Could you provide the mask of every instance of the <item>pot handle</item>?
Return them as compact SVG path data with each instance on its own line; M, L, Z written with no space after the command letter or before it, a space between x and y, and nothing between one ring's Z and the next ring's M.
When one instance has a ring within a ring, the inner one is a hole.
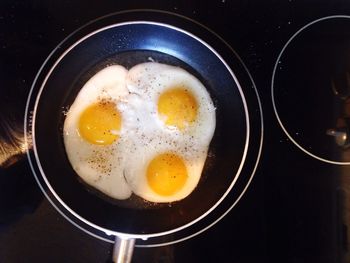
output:
M113 262L118 263L130 263L132 258L135 241L135 239L128 239L124 238L116 237L113 250Z

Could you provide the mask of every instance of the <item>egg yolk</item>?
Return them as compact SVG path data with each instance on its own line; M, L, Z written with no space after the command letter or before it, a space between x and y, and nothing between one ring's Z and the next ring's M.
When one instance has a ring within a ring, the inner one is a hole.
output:
M168 90L161 94L158 101L158 112L161 116L165 118L165 124L169 126L174 126L181 130L182 130L186 127L191 123L195 121L197 115L198 107L197 102L193 95L189 91L185 89L180 87L176 87Z
M182 159L178 156L174 154L170 153L166 153L159 155L152 160L148 166L147 171L147 180L150 187L153 191L160 195L165 196L169 196L175 193L181 189L185 184L188 176L186 167Z
M110 145L119 138L119 133L121 126L121 115L117 109L115 103L111 102L98 102L87 107L82 113L79 120L79 133L84 139L90 143L100 145Z

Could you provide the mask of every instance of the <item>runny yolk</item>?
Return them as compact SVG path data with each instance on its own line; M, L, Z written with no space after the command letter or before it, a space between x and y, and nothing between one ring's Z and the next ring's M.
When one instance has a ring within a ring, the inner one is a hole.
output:
M165 196L169 196L179 191L185 184L188 177L187 170L185 165L182 159L178 156L174 154L170 153L166 153L159 155L152 160L148 166L147 171L147 180L150 187L153 191L160 195Z
M119 133L121 126L121 116L119 112L116 108L115 103L111 102L98 102L87 107L82 113L79 120L79 133L84 139L90 143L100 145L110 145L119 138Z
M168 90L161 94L158 101L158 112L165 120L165 124L169 126L174 126L181 130L182 130L190 124L196 120L198 108L197 102L193 95L187 90L181 87L176 87Z

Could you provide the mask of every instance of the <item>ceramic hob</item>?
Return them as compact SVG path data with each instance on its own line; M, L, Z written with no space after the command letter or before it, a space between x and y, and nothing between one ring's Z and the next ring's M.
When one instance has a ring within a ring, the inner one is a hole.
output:
M87 1L5 1L0 4L0 242L0 262L110 262L113 244L106 239L73 225L44 197L33 176L25 154L28 149L23 132L25 106L31 86L42 64L60 42L80 27L100 17L116 12L138 9L156 9L181 15L196 21L212 30L225 41L240 58L255 86L260 101L263 120L263 145L256 169L252 174L252 179L242 197L222 219L203 232L171 242L137 246L134 251L133 262L328 262L349 262L350 208L350 7L349 1L296 1L292 0L263 2L257 1L147 1L108 1L87 3Z

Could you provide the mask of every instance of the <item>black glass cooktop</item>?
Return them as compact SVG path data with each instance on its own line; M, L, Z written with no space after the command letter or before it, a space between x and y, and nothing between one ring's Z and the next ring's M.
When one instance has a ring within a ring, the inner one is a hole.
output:
M29 90L39 69L52 50L68 35L89 21L110 13L124 10L145 8L165 10L187 16L209 27L231 45L246 65L256 85L261 100L264 120L264 141L262 155L253 180L240 202L218 223L203 233L183 242L154 248L135 248L133 262L330 262L349 262L350 184L350 151L349 147L350 125L350 65L349 60L350 4L346 1L314 1L310 2L289 0L283 1L238 1L220 0L207 2L199 1L136 1L109 1L90 3L82 1L1 1L0 9L0 262L109 262L111 258L112 244L89 235L72 225L58 213L44 197L34 179L24 154L23 125L25 105Z

